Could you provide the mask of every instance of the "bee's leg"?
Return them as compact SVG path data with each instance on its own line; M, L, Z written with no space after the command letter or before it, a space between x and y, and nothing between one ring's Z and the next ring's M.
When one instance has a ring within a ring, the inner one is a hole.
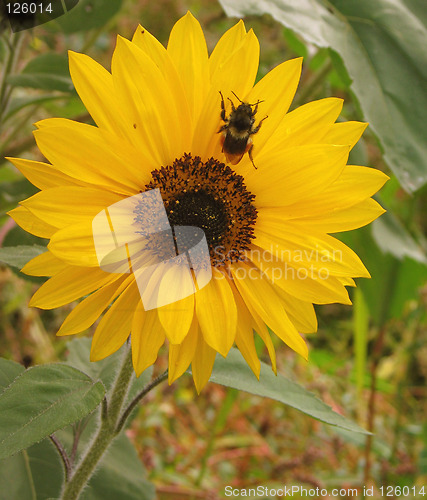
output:
M261 101L257 101L255 104L255 107L253 111L253 115L255 115L257 113L258 107L258 106Z
M257 167L255 165L252 154L253 147L253 143L248 150L248 154L251 161L255 169L257 169Z
M220 115L222 120L225 121L226 121L226 116L225 105L223 95L221 91L219 91L221 98L221 113ZM221 128L220 131L222 130Z
M236 109L233 102L230 98L227 99L230 101L232 108L232 110L233 112L237 110Z
M268 115L264 117L258 124L250 133L250 135L256 134L260 129L263 121L267 118L268 118Z

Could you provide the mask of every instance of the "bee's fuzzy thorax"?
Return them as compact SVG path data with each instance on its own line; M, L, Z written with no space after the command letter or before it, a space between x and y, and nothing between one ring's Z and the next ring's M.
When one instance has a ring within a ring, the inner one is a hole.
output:
M239 130L235 127L231 126L228 127L227 131L224 131L224 134L225 136L227 132L228 131L230 134L237 139L241 139L248 138L249 141L248 134L248 133L246 130L242 131L243 130Z

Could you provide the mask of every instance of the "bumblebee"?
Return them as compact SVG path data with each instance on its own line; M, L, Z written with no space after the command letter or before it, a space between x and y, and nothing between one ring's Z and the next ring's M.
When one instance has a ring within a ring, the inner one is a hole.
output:
M232 107L232 111L228 117L226 115L224 99L222 93L219 91L221 98L221 119L226 123L219 129L218 133L223 133L221 139L222 151L225 155L228 162L234 165L238 164L241 160L244 154L248 153L250 159L254 167L257 168L254 163L252 155L253 145L251 136L258 132L263 122L267 117L265 117L254 127L256 113L259 105L262 101L258 101L253 104L244 102L233 92L233 94L241 104L236 108L232 100L229 98Z

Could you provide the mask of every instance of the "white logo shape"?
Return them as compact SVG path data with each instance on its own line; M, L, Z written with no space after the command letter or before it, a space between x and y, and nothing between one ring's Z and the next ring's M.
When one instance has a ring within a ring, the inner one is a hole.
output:
M94 217L92 225L95 248L100 267L105 271L112 273L134 273L145 311L154 309L180 300L194 293L208 284L212 277L210 258L206 237L202 229L194 226L170 226L159 189L154 189L122 200L103 210Z

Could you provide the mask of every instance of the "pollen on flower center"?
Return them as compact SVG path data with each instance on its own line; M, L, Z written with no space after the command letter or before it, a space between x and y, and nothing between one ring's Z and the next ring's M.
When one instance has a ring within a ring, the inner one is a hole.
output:
M159 188L165 205L168 218L171 226L194 226L202 229L207 239L212 265L223 265L227 262L233 262L244 259L244 252L249 249L249 245L254 237L254 227L257 216L257 211L253 203L256 196L248 191L243 181L243 177L237 174L228 166L211 157L207 162L202 162L200 157L193 157L189 154L185 154L182 158L174 160L173 165L162 167L151 172L152 180L145 186L146 190Z
M179 225L183 225L184 220L186 225L195 226L203 229L208 242L216 242L221 240L228 228L229 222L226 209L223 202L202 188L201 189L184 193L168 203L168 219L172 226Z

